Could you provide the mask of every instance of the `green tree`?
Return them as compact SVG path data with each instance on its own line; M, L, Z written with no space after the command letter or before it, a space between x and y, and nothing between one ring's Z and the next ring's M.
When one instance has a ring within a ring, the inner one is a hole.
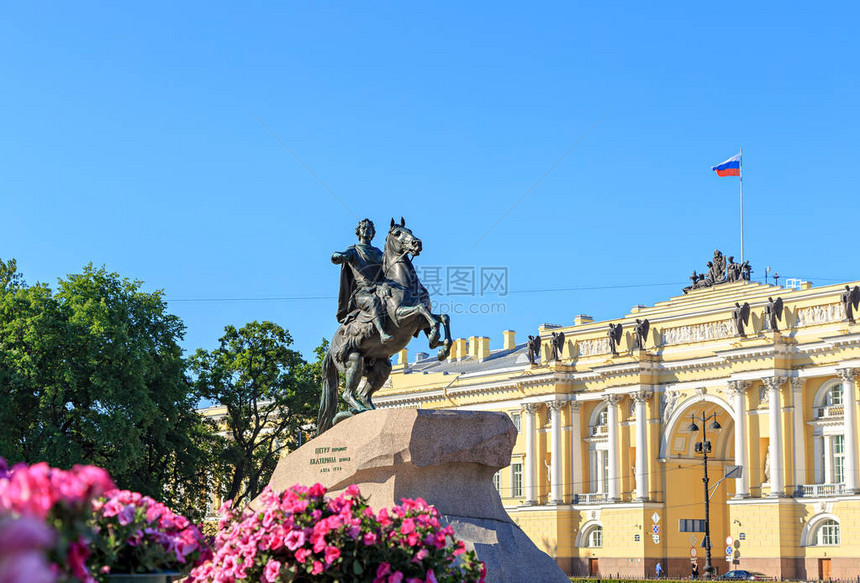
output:
M46 461L61 468L84 462L107 468L118 485L167 501L178 510L189 512L200 503L206 470L214 454L214 431L194 410L197 398L187 378L180 345L185 328L180 319L169 313L161 291L142 292L141 283L89 265L81 272L60 280L56 294L46 285L26 285L18 274L14 261L0 263L0 427L0 454L12 461Z
M320 362L308 364L297 351L291 350L292 339L288 331L274 323L253 321L238 329L227 325L218 349L210 351L199 349L191 360L191 368L196 378L197 391L204 398L216 401L226 408L225 428L228 437L223 459L231 470L224 484L224 495L235 501L255 498L268 482L282 453L298 447L303 438L302 431L315 419L320 373Z

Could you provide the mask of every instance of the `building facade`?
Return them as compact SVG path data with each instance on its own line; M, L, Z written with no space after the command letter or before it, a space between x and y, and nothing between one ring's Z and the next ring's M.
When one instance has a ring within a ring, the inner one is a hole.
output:
M785 578L840 578L860 576L860 506L857 440L857 377L860 372L860 327L848 319L845 285L818 287L803 282L790 289L741 280L692 290L651 307L639 306L610 323L622 325L614 355L607 324L579 315L571 326L539 326L542 358L532 365L525 344L516 342L514 331L504 332L503 348L492 350L485 336L456 340L450 358L441 362L421 354L410 362L403 350L387 384L374 398L378 407L450 408L508 413L519 432L510 465L493 478L510 517L570 575L652 576L659 560L671 576L689 576L692 560L704 568L704 468L702 448L709 449L708 459L712 561L720 573L739 567ZM646 338L636 342L636 321L649 323ZM563 332L556 360L549 344ZM736 323L747 306L748 318L742 332ZM698 415L697 430L691 430L691 415Z

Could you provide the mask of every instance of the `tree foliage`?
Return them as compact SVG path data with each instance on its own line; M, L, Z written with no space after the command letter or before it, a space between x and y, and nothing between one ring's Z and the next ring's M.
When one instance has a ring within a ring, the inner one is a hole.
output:
M227 411L222 425L228 436L222 460L230 467L229 478L224 481L224 496L235 501L255 498L268 482L281 454L299 446L303 437L302 432L315 417L320 377L320 362L325 346L316 349L318 361L308 365L297 351L291 350L292 339L288 331L271 322L254 321L238 329L228 325L217 349L210 351L199 349L191 360L197 391L202 397L220 403Z
M185 327L178 317L169 314L161 291L143 292L140 283L89 265L81 272L60 280L56 293L44 284L26 285L13 260L0 263L0 428L0 454L11 461L48 461L51 465L67 468L77 463L96 464L108 470L120 487L155 496L186 512L199 505L200 490L205 483L204 473L213 456L213 431L195 411L196 397L186 375L180 345Z

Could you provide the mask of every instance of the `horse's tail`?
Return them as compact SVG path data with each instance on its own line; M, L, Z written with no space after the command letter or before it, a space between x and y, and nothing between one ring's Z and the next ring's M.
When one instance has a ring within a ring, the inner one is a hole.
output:
M338 407L338 376L336 367L332 357L331 350L327 351L322 364L322 374L323 378L319 412L317 424L317 437L332 427L332 423Z

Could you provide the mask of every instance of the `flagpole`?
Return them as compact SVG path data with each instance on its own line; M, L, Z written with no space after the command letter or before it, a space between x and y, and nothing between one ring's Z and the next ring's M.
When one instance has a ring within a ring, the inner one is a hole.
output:
M742 147L740 150L740 230L741 252L741 264L745 263L744 262L744 249L743 226L743 169Z

